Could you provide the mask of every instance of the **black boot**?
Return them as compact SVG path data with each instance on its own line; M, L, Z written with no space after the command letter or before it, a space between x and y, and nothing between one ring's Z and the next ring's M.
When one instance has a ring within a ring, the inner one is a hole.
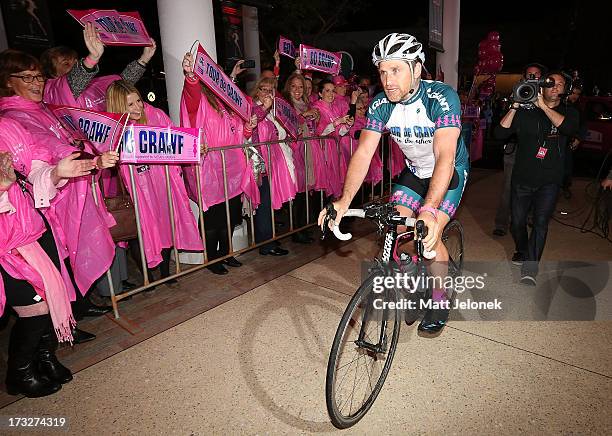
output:
M162 257L162 261L159 266L161 278L165 278L170 276L170 261L172 248L164 248L161 253ZM165 282L166 286L167 285L177 284L179 282L175 279L172 279Z
M45 375L50 379L59 383L64 384L70 382L73 378L71 371L59 362L55 354L58 347L58 341L51 322L47 331L41 338L38 349L38 369L40 373Z
M17 395L21 394L31 398L46 396L61 390L61 384L54 381L39 373L35 359L41 337L48 327L49 315L31 317L19 317L11 331L8 353L8 360L6 380L7 392L11 395Z

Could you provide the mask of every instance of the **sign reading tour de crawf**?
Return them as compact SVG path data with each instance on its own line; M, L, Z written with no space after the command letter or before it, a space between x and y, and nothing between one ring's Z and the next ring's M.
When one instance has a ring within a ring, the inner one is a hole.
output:
M202 46L198 45L197 53L195 58L194 73L210 90L234 111L245 121L249 121L251 109L250 104L243 92L239 88L224 72L221 67L214 62L206 52Z
M297 54L295 47L292 41L288 39L281 35L279 37L278 47L277 47L280 54L294 59L296 58Z
M340 70L342 55L339 53L331 52L319 49L302 44L299 45L299 52L301 69L317 71L333 75L337 75Z
M297 139L299 123L297 114L293 107L287 102L283 99L275 96L274 113L275 117L287 132L293 139Z
M168 164L189 163L200 163L201 130L196 128L160 127L155 127L135 124L127 127L123 135L120 159L122 163L164 163Z
M141 46L151 46L150 37L142 20L138 12L119 12L115 10L98 10L94 9L82 10L72 10L70 9L66 11L84 27L87 22L93 23L99 32L101 41L106 45Z
M116 149L120 138L120 134L122 126L121 120L125 115L94 111L66 106L47 105L52 111L66 129L70 131L73 137L80 140L87 140L92 143L97 152L102 153L107 151Z

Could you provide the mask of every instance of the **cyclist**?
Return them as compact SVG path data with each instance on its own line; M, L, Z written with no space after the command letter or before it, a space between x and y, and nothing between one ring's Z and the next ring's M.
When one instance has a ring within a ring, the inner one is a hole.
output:
M376 150L383 130L387 130L405 155L406 168L402 172L393 187L390 201L394 203L401 216L411 217L415 215L427 225L428 234L423 241L426 251L436 250L435 260L430 267L431 274L442 279L433 281L439 288L433 287L433 300L437 302L448 302L448 297L442 284L448 272L448 253L441 240L441 233L458 208L467 180L469 168L469 158L461 136L460 105L458 94L448 84L420 79L425 58L422 47L415 37L408 34L391 33L376 44L372 54L373 62L377 67L384 90L373 99L368 108L366 124L361 134L358 147L350 161L341 198L332 203L337 213L335 224L339 223L366 176L372 157ZM419 330L433 333L441 330L447 321L450 309L449 303L441 303L428 309L419 325ZM323 223L326 213L325 208L319 215L319 227Z

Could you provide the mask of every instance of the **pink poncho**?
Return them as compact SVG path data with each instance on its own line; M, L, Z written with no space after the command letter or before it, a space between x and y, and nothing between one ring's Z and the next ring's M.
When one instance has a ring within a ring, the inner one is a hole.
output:
M343 154L338 152L335 140L323 140L326 165L325 171L327 180L327 185L325 188L326 193L335 198L339 198L342 193L343 182L346 172L346 162ZM326 127L336 119L345 115L337 112L335 107L323 100L319 100L312 106L320 111L320 118L316 128L317 135L322 135ZM343 125L339 125L328 136L335 138L340 139L340 130ZM315 169L316 178L319 176L320 169Z
M139 208L144 249L148 267L152 268L156 266L162 261L161 252L163 248L173 247L170 216L166 188L165 165L152 165L133 165ZM197 251L203 251L203 246L197 224L190 207L180 165L168 165L170 182L172 203L174 211L174 225L176 237L177 249ZM169 117L161 110L145 104L145 112L148 125L155 126L172 126L173 124ZM129 192L133 196L128 164L120 164L120 171L125 184Z
M269 160L268 147L263 145L257 147L259 153L263 156L270 184L272 208L276 209L280 209L284 202L294 199L297 191L297 186L291 176L285 156L281 148L281 143L276 143L270 145L270 155L272 160L271 175L270 174L270 164ZM278 131L274 123L268 119L262 107L255 104L253 106L253 113L257 114L259 121L253 132L253 143L272 141L278 140L279 136Z
M376 184L382 180L383 170L383 164L379 152L381 147L379 146L373 156L370 165L369 169L364 181L368 183L372 183ZM364 128L366 124L366 117L355 116L355 121L348 134L349 140L349 152L352 145L352 154L356 151L359 141L355 137L356 133Z
M186 78L181 99L181 125L185 127L196 127L203 128L206 142L209 149L208 154L202 158L199 168L195 165L185 166L184 172L189 196L196 203L198 198L196 178L196 171L200 170L202 196L203 200L202 208L205 211L211 206L225 201L224 191L222 157L220 151L214 151L215 148L244 143L243 127L244 123L238 115L229 112L219 103L222 108L220 113L213 108L203 94L198 80L192 81ZM252 170L247 164L246 157L242 149L225 150L225 155L227 179L228 199L245 193L250 199L257 191Z
M108 270L114 258L114 244L108 228L116 224L113 217L107 212L99 190L95 189L99 205L96 205L92 192L91 176L71 179L53 200L50 207L44 210L55 235L61 234L67 248L76 283L83 296L88 291L92 284ZM2 116L17 121L32 137L37 146L46 149L48 153L47 162L52 165L77 150L69 144L71 139L68 133L43 103L37 103L18 96L0 98L0 111Z
M91 80L83 92L75 99L67 80L66 76L46 80L43 102L56 105L63 105L97 111L106 111L106 92L108 87L116 80L121 80L121 76L118 75L99 76ZM115 197L118 193L117 178L116 174L107 169L101 171L101 178L105 197Z

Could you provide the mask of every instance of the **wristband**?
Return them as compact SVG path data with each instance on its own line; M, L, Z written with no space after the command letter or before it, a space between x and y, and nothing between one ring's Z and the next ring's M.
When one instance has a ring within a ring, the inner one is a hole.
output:
M437 221L438 210L430 206L423 206L419 209L419 213L424 212L424 211L427 212L431 213L434 217L435 220Z
M146 68L146 67L148 63L149 62L145 62L139 59L138 58L137 62L139 65Z
M90 67L87 68L92 68L96 66L98 62L98 61L93 59L88 55L84 60L84 62L86 62L92 66Z

